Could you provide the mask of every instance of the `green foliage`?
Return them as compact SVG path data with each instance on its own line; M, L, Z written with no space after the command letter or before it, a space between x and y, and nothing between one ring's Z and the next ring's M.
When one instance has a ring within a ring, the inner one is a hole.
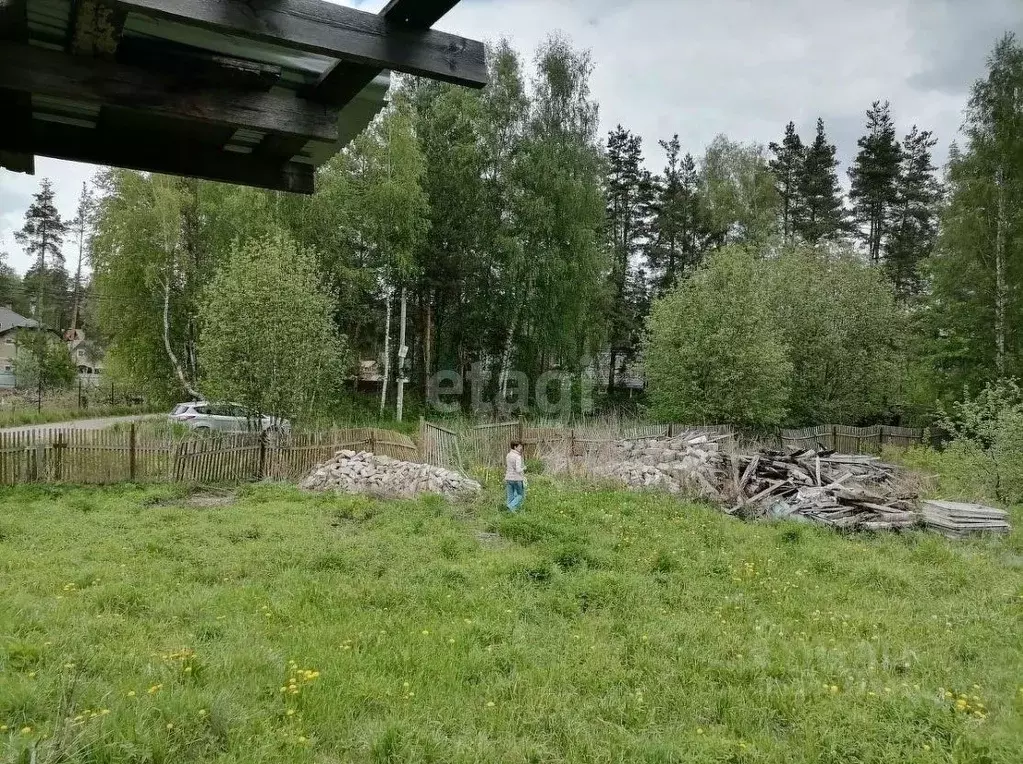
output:
M953 443L966 453L986 457L986 470L993 483L993 495L1000 500L1012 503L1023 502L1023 391L1016 380L1009 379L990 383L974 397L965 389L961 399L952 404L948 410L939 410L939 425L951 435Z
M873 421L888 415L901 401L899 382L904 369L903 320L884 275L853 255L790 247L762 260L748 251L724 250L711 255L706 266L674 293L656 303L651 320L646 360L653 412L660 418L681 421L703 420L761 426Z
M927 271L932 288L924 323L925 356L944 383L942 392L954 394L964 386L976 389L992 379L1023 375L1023 292L1014 286L1023 282L1023 106L1017 97L1023 86L1023 46L1011 35L998 43L990 62L987 76L975 84L965 127L966 145L952 151L947 174L949 201L942 217L937 250Z
M291 416L309 415L335 402L343 376L345 342L335 331L331 318L331 301L321 287L314 255L298 248L286 233L278 232L233 248L229 260L219 269L205 293L200 313L202 336L199 352L204 369L203 388L212 399L234 401L263 414Z
M793 365L787 358L788 349L778 335L771 319L770 303L759 274L757 258L751 252L733 247L715 252L699 270L678 289L655 302L651 315L645 355L652 413L660 420L686 422L725 422L759 427L779 425L786 419Z
M788 422L798 427L823 423L867 424L885 418L902 403L901 381L905 373L905 320L895 301L893 291L884 274L851 252L826 252L805 248L792 248L756 264L770 303L771 329L784 341L792 368L788 406Z
M14 372L19 387L35 388L41 385L45 390L61 390L70 388L76 379L77 370L65 344L57 337L48 332L42 332L31 330L19 330L15 339L19 351L13 362Z
M1003 541L954 541L919 533L851 537L794 524L748 524L670 497L560 486L536 479L524 514L506 522L496 485L471 512L433 500L390 502L345 496L312 497L286 486L252 485L214 508L193 506L188 493L167 487L78 490L19 488L0 495L0 542L5 568L0 630L0 760L86 763L121 761L294 763L320 761L385 762L707 762L813 764L853 761L875 764L1017 764L1019 757L1021 639L1014 639L1023 584L1020 530ZM984 718L957 710L947 690L986 707ZM318 675L288 691L291 662Z
M752 245L765 243L777 233L781 203L763 146L755 143L743 144L732 141L720 134L708 147L701 168L702 194L707 225L719 245L732 244Z

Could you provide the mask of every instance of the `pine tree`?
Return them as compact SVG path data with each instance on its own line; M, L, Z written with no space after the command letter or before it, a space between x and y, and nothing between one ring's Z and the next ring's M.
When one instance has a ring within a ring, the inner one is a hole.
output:
M921 131L914 125L912 131L904 138L902 163L897 186L897 199L894 224L885 259L886 268L899 296L905 298L918 294L921 289L920 263L933 252L938 230L938 207L941 196L941 185L935 173L931 152L937 142L930 131Z
M640 252L648 236L654 184L650 172L643 170L642 139L619 125L609 134L607 146L607 219L609 244L612 252L611 283L611 359L609 377L609 391L615 389L615 377L619 359L631 355L635 350L636 326L642 322L641 306L629 298L638 291L629 287Z
M769 164L775 178L775 187L781 200L782 210L782 227L783 239L786 244L791 243L803 212L802 181L805 173L806 151L799 135L796 131L795 123L790 121L786 127L783 141L781 145L775 142L769 143L769 149L775 155Z
M804 206L794 224L800 238L809 244L816 245L822 241L838 241L847 229L847 213L844 206L842 192L836 171L839 163L836 157L836 147L828 142L823 120L818 118L815 141L806 149L802 176L799 185L799 196Z
M898 199L897 185L902 157L901 148L897 140L889 103L875 101L867 113L867 133L857 141L860 150L849 172L851 183L850 198L853 205L853 218L858 230L858 235L865 245L870 261L879 263L886 248L892 225L893 211Z
M77 252L77 264L73 284L73 301L72 316L70 328L77 329L80 321L83 285L82 280L83 265L87 265L92 232L92 222L95 205L94 197L87 184L83 182L82 189L75 218L70 222L69 231L73 234Z
M651 240L647 250L647 260L652 274L652 283L659 292L669 291L695 268L701 257L701 231L699 201L699 178L695 161L691 154L682 155L677 133L670 141L659 141L667 156L667 163L662 175L655 179Z
M44 178L37 193L33 195L33 202L25 213L24 227L14 235L28 256L35 258L35 262L25 275L26 288L33 289L36 302L35 316L41 323L60 328L67 299L67 276L62 248L64 238L68 229L54 203L54 193L49 178Z

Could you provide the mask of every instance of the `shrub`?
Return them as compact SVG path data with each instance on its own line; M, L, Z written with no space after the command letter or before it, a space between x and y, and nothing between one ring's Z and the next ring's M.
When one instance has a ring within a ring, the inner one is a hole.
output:
M951 435L953 448L964 454L983 455L989 479L993 482L993 493L997 499L1010 503L1023 502L1023 391L1016 380L1008 379L987 384L979 394L972 396L965 389L962 399L952 404L949 410L939 409L939 425Z

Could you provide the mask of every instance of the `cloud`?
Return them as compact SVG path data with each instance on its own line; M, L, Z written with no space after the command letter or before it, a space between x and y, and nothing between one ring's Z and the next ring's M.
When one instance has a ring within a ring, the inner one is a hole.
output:
M437 27L469 37L493 40L507 36L529 62L547 33L560 30L578 47L590 50L595 67L592 83L605 131L620 123L644 137L649 165L659 169L663 156L656 142L677 132L685 149L699 155L716 134L764 143L781 138L785 123L794 120L806 139L811 138L818 115L824 118L844 164L854 157L866 110L874 100L889 100L902 133L914 124L933 131L940 141L936 160L943 163L949 142L955 137L972 82L983 74L986 57L1000 35L1008 31L1023 33L1023 3L1014 0L743 0L495 0L463 0ZM12 239L39 180L0 171L0 248L7 247L14 265L22 270L29 264ZM78 190L94 169L83 165L39 159L36 176L53 178L62 215L73 216ZM386 0L336 0L375 13Z

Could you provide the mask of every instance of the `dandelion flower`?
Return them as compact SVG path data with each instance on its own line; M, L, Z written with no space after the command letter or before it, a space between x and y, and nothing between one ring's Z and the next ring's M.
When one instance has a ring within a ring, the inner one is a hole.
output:
M166 726L167 731L168 730L172 730L174 728L174 724L173 723L168 723Z
M703 735L704 733L704 732L703 728L699 728L699 726L696 731L698 735Z
M293 716L295 714L295 710L293 709L288 709L286 713L288 717L289 716Z
M207 710L205 709L199 709L198 714L201 717L205 717L207 714Z
M28 726L26 726L21 729L21 734L26 735L31 734L32 732L32 727Z
M495 703L492 701L488 701L486 705L491 708L495 706Z
M829 689L832 694L835 694L839 692L839 687L836 685L831 685Z
M307 742L307 738L303 736L299 736L297 741L301 744L305 744Z

